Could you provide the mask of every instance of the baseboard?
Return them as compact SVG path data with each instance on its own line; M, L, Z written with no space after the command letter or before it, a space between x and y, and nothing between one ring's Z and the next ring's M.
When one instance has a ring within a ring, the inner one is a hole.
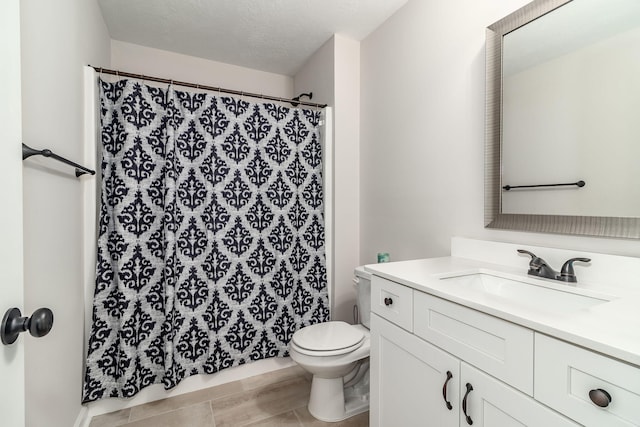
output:
M86 406L82 406L80 411L77 417L73 427L89 427L89 426L91 419L88 408Z

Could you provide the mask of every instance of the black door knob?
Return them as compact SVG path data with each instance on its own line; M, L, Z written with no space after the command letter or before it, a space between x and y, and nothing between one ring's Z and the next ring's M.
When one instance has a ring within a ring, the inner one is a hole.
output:
M18 308L13 308L8 310L5 314L0 327L0 337L3 344L10 345L16 341L20 333L28 330L31 335L35 337L41 337L47 335L52 328L54 319L52 311L47 308L41 308L36 310L31 317L22 317L21 312Z

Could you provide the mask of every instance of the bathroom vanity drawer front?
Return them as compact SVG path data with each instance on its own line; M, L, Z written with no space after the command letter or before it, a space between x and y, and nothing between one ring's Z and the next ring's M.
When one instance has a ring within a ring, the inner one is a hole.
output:
M423 293L415 291L414 296L414 328L415 334L529 395L533 396L533 331L463 306Z
M413 290L410 288L377 276L373 276L371 284L371 311L412 333L413 311Z
M640 425L640 368L630 365L541 334L535 334L535 399L561 412L585 426L627 427ZM602 407L591 401L590 393L593 389L592 396Z

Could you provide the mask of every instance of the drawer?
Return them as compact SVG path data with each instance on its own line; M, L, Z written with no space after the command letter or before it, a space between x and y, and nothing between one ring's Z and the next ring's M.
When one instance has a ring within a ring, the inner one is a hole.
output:
M523 392L531 396L533 395L533 354L534 334L531 330L446 300L416 291L414 295L414 330L415 334Z
M371 284L371 311L410 332L412 331L413 313L413 290L410 288L377 276L373 276Z
M640 425L640 368L607 357L547 336L537 333L535 337L535 386L534 395L537 400L563 413L567 416L586 426L628 427ZM589 396L590 390L605 390L611 396L611 402L605 408L594 405Z

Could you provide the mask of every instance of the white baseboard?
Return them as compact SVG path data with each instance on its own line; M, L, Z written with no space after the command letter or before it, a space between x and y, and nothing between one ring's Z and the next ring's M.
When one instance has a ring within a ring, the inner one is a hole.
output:
M73 427L88 427L90 423L91 419L88 408L85 406L83 406L80 411L77 417Z

